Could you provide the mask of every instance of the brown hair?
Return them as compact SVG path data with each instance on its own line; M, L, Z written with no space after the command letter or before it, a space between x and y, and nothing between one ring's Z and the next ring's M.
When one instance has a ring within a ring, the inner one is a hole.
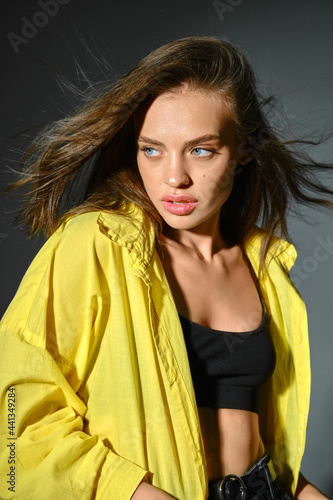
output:
M158 233L162 224L161 219L144 190L136 164L136 148L133 123L133 115L137 109L165 91L179 87L186 83L190 86L214 90L231 103L235 116L240 151L248 152L252 158L245 167L237 166L233 191L221 211L221 230L227 228L234 241L242 244L255 225L260 225L267 235L262 258L275 234L289 239L286 220L288 210L293 201L333 206L323 195L333 194L332 190L324 187L316 178L317 172L333 168L327 165L315 162L299 150L298 145L308 141L282 139L269 124L262 109L272 103L272 98L263 99L259 97L252 68L240 50L229 42L213 37L196 36L173 41L156 49L139 62L131 71L100 95L89 100L86 105L68 117L50 126L33 143L26 152L22 161L24 168L22 178L10 188L29 185L27 200L21 212L21 217L30 227L30 235L44 229L49 236L66 216L94 210L119 210L122 202L132 202L142 207ZM87 169L87 160L91 160L87 183L81 200L59 217L62 202L77 174Z

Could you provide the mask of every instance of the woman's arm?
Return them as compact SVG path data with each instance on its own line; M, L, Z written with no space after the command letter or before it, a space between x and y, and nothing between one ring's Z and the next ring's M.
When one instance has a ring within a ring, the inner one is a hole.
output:
M108 282L103 281L102 257L109 249L109 240L98 230L94 232L84 217L76 217L74 227L59 232L49 240L37 256L23 280L17 294L2 320L0 327L0 476L4 477L11 472L15 489L9 491L7 481L0 481L0 499L14 498L28 500L34 498L52 499L61 498L106 500L110 498L129 499L147 473L142 467L119 455L96 432L90 432L86 418L87 407L106 418L103 412L102 398L95 398L93 409L86 387L86 379L95 365L111 304L108 294ZM91 217L95 227L97 221Z
M51 499L62 498L107 500L111 498L130 499L137 486L148 472L135 464L119 456L106 446L98 435L91 435L84 430L85 405L75 392L66 379L60 368L49 353L45 349L29 344L21 334L8 327L3 326L0 336L0 392L3 396L0 402L1 433L0 438L0 476L4 477L14 470L14 490L9 491L5 480L0 483L0 498L11 499L15 491L15 498L27 500L35 498ZM6 424L9 420L9 414L15 417L9 421L15 423L11 426ZM67 379L71 378L72 372L68 371ZM14 409L13 414L7 411ZM96 482L99 470L100 476Z
M300 473L297 487L295 496L296 500L329 500L327 496L326 496L317 488L312 484Z

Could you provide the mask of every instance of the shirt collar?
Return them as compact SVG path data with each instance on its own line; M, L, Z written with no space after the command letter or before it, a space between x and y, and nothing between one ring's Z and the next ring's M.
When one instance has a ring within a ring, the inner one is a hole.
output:
M154 250L155 242L155 232L152 225L144 214L141 208L134 204L123 204L119 211L101 212L98 218L98 222L100 229L110 240L119 245L126 247L130 250L129 267L139 274L145 275L151 262Z
M280 238L276 237L271 244L268 250L265 262L267 266L272 258L277 259L288 273L294 264L297 257L297 253L295 247L290 243ZM245 244L245 253L254 258L256 256L257 265L259 266L260 251L264 236L264 231L257 227L248 237Z

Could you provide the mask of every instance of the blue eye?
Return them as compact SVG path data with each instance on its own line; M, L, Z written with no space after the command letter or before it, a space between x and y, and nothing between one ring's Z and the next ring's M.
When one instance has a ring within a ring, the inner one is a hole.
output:
M197 147L199 148L193 148L192 153L195 155L193 156L204 157L210 156L212 155L212 151L202 148Z
M141 148L141 152L142 151L146 154L144 155L151 157L159 155L157 154L159 153L157 149L150 147L143 147L145 148Z

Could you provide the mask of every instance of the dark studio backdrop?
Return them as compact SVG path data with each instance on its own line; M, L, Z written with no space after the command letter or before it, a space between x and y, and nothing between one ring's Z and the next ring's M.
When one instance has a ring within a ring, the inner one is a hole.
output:
M15 138L21 132L61 117L71 109L71 105L58 86L54 72L60 72L78 84L74 58L93 81L117 78L128 70L151 49L173 39L196 34L225 35L244 49L255 68L261 84L279 97L284 114L299 133L320 132L333 132L333 56L333 36L332 32L333 2L329 0L228 0L222 1L200 0L129 1L77 0L19 0L14 2L2 2L0 9L2 75L1 80L1 159L0 186L1 190L14 179L9 167L18 168L18 152L33 134L34 130ZM303 472L329 496L333 498L333 441L332 424L333 338L332 334L333 314L332 284L333 280L333 236L332 213L305 209L306 220L294 217L290 221L298 258L292 276L307 305L309 320L312 367L312 396L306 450L302 466ZM13 227L12 220L19 205L19 201L1 198L0 238L1 291L0 300L0 316L5 311L27 267L42 244L42 240L28 239L24 227ZM333 140L313 150L313 156L318 160L333 160ZM112 69L104 76L88 50L105 58ZM333 186L332 177L323 180Z

